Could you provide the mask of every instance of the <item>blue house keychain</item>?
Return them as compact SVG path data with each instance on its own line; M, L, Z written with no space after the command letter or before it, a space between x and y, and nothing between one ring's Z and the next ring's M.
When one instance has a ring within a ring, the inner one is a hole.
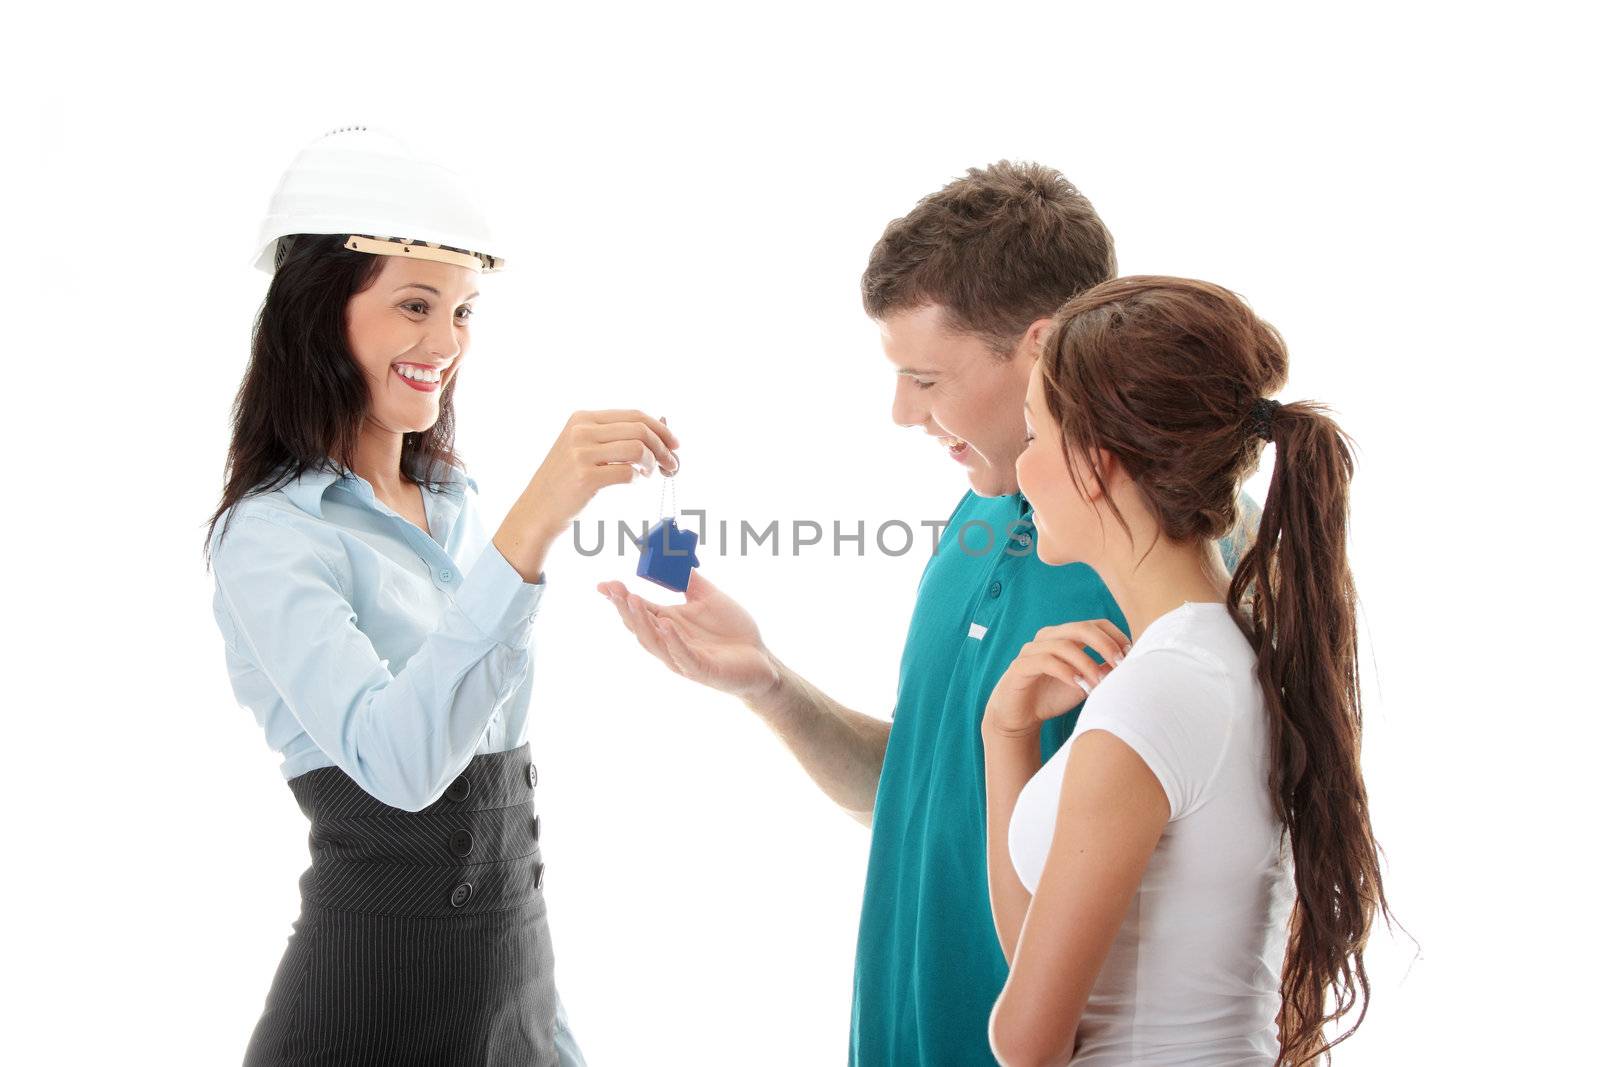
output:
M662 485L662 501L659 509L663 517L649 529L644 538L636 575L656 584L680 593L687 590L691 569L699 565L694 551L699 538L695 532L680 529L676 523L677 507L675 481L664 481ZM665 503L668 484L672 485L672 512L667 514ZM671 475L663 474L664 479L675 479L676 471Z

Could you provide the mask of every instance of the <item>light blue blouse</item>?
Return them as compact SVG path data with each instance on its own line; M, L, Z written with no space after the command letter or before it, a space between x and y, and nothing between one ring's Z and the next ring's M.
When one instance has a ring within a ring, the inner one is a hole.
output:
M244 498L218 519L212 539L213 612L223 636L229 676L238 701L253 712L273 749L281 753L284 778L336 764L375 798L413 812L435 801L475 754L515 749L524 739L532 676L531 633L546 581L526 583L485 534L477 509L477 482L458 468L447 466L441 491L422 490L428 532L378 500L365 478L312 468L274 491ZM556 995L556 1045L562 1067L585 1067L558 991Z
M383 803L414 812L435 801L475 754L510 750L523 743L532 677L531 630L545 584L525 582L485 534L477 509L477 481L449 466L443 490L422 492L429 528L427 532L377 499L364 477L313 469L273 491L243 498L218 520L213 538L214 615L225 640L227 669L238 701L255 714L288 779L322 766L336 765Z

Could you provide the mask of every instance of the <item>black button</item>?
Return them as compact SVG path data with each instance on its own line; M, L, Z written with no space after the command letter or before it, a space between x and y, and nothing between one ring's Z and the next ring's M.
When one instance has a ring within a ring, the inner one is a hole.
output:
M534 815L532 822L532 837L535 842L539 841L541 825L539 815Z
M457 856L466 856L472 851L474 844L474 838L470 830L463 828L455 831L450 838L450 848Z
M536 865L534 883L536 889L541 888L544 878L545 864L540 862Z
M528 767L528 778L530 787L537 787L538 775L536 764L530 763Z
M471 782L464 773L453 781L444 794L449 800L458 802L464 800L471 794Z
M994 581L990 586L988 590L988 594L990 598L997 598L1001 595L1002 586L999 581Z
M450 896L450 902L453 907L461 907L469 900L472 894L472 887L471 883L463 882L455 887Z

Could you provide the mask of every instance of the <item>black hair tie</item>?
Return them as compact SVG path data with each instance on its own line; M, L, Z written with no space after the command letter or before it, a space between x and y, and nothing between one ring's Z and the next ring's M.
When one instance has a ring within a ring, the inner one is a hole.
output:
M1281 406L1279 402L1270 399L1260 398L1255 403L1251 411L1252 429L1252 434L1268 441L1272 440L1272 428L1274 419Z

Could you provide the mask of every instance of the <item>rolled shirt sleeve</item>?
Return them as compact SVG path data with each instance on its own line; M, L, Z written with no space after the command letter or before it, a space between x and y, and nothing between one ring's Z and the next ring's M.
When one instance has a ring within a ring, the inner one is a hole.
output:
M526 582L490 541L447 604L439 622L397 673L391 671L362 630L337 574L310 539L287 524L260 513L237 514L212 558L216 585L229 617L229 641L267 677L306 733L331 760L376 799L412 812L433 803L471 758L494 713L523 682L530 667L532 625L546 584Z

